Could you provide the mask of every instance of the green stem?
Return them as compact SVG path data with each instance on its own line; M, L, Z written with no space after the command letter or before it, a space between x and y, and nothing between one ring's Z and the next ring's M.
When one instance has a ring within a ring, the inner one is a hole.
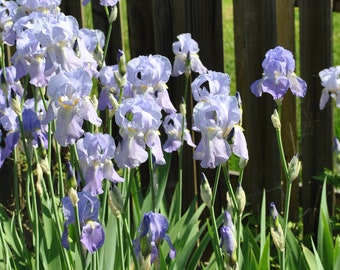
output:
M233 203L233 205L237 213L238 213L238 206L235 194L231 185L228 169L226 166L222 166L222 170L225 178L228 191L232 199Z
M103 56L103 64L105 61L108 49L111 36L113 23L111 22L109 22L109 17L110 15L107 7L105 7L105 11L108 19L108 28L105 41Z
M74 205L74 209L76 224L76 231L75 229L76 237L76 244L77 244L80 256L81 257L82 269L86 269L85 266L86 266L86 262L83 250L82 244L80 241L81 232L81 228L79 216L78 205Z
M117 220L117 228L119 240L120 245L119 246L119 250L121 261L121 269L126 269L125 267L125 263L124 256L125 258L124 245L124 241L122 229L122 225L121 224L122 221L119 217ZM128 257L129 259L129 256Z
M20 201L19 190L18 171L17 165L18 163L18 159L17 148L15 148L13 152L14 164L13 168L14 188L14 192L16 211L16 216L18 224L20 235L23 244L25 242L24 240L22 223L21 216Z
M221 170L221 166L220 164L217 168L214 182L212 200L211 207L209 208L212 222L212 225L214 233L214 245L217 245L217 248L215 249L217 252L216 257L220 268L218 269L224 269L224 263L222 255L221 250L219 247L219 236L216 221L215 213L214 208L214 204L216 197L217 191L220 175Z
M156 195L154 179L153 175L154 171L152 160L153 160L151 150L152 149L148 148L148 152L149 158L148 156L149 173L149 179L151 191L151 195L152 199L151 206L152 211L155 211L155 201Z
M138 264L137 259L135 254L134 249L132 242L131 236L129 228L127 221L127 219L125 215L123 215L123 227L125 235L128 237L128 242L130 250L135 266L136 269L138 269Z

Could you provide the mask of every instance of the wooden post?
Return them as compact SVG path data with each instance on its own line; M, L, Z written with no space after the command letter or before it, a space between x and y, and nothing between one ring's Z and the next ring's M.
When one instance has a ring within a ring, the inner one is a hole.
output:
M280 159L276 139L275 131L271 122L271 115L276 107L272 97L266 94L259 98L255 97L250 90L250 84L261 77L263 71L261 65L266 51L274 47L276 42L276 34L275 1L233 0L234 13L235 50L236 68L236 76L237 88L242 97L244 114L243 124L248 145L249 155L249 161L244 173L243 185L247 195L247 201L251 209L259 213L260 204L262 197L263 189L266 188L268 203L273 200L280 210L281 204L281 182Z
M302 172L303 180L302 200L304 215L305 233L314 232L316 231L320 192L321 183L313 179L314 176L322 173L325 167L332 169L332 140L333 132L332 105L330 101L324 110L319 110L319 102L322 88L320 83L320 79L318 75L319 71L332 65L332 0L299 0L300 14L300 45L301 67L301 75L306 81L308 85L307 95L302 100L301 108L302 130L302 156L303 168Z
M296 122L297 118L296 111L296 98L289 90L283 99L282 110L282 133L283 145L285 152L285 159L289 162L293 156L298 153L297 132L297 126ZM294 10L295 0L277 0L276 6L277 44L291 51L295 56L295 37ZM299 189L298 178L293 184L292 188L290 214L291 220L296 221L298 220L299 201ZM283 187L285 191L286 181L283 173L282 175L283 183ZM281 197L284 201L284 196Z

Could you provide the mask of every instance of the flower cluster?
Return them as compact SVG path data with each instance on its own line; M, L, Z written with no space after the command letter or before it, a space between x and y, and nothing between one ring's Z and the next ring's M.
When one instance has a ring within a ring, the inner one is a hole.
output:
M194 108L193 117L194 124L193 129L200 132L202 137L194 153L194 158L201 161L202 168L214 168L219 165L225 163L233 153L240 157L240 165L245 164L249 158L246 141L244 136L242 127L239 125L241 121L241 111L237 97L228 95L230 91L229 86L230 82L229 75L212 71L208 71L208 73L199 75L192 84L192 88L193 96L197 103Z
M0 167L17 145L27 153L31 162L40 163L47 155L38 156L34 148L69 151L65 157L68 195L61 199L64 217L63 246L68 249L73 239L73 226L79 226L80 242L91 254L104 244L104 230L99 221L100 199L104 195L103 180L109 180L113 191L124 180L115 169L136 168L152 156L152 162L158 165L166 164L163 152L179 151L184 141L191 147L196 147L191 137L183 105L178 113L171 101L167 84L171 76L190 75L192 71L200 74L191 84L193 97L196 103L193 114L193 129L203 135L194 153L194 159L200 160L203 168L213 168L227 161L233 152L239 157L244 165L249 158L241 124L242 114L240 100L230 94L230 77L226 74L207 70L198 57L199 46L189 33L178 35L178 41L173 43L174 65L166 57L159 55L138 56L125 63L125 54L119 50L117 65L107 66L104 60L105 35L100 31L80 27L75 18L60 11L60 1L34 0L13 1L1 1L0 12L0 36L3 43L13 47L13 53L10 59L10 67L0 69L2 81L0 95L0 138L2 142L0 149ZM150 256L150 264L156 262L159 255L158 249L161 240L166 240L170 247L170 258L174 257L176 252L166 232L169 226L167 219L159 213L147 212L143 217L138 236L133 242L137 256L142 255L144 259ZM111 134L102 133L102 121L96 110L109 110L108 121L114 120L120 130L115 142ZM100 4L111 9L111 16L116 16L118 0L101 0ZM43 191L43 172L39 172L40 195ZM94 81L100 88L98 101L93 90ZM160 128L162 126L167 137L162 144ZM24 88L20 82L25 82L31 86ZM63 167L58 160L59 169ZM90 1L84 0L83 6Z

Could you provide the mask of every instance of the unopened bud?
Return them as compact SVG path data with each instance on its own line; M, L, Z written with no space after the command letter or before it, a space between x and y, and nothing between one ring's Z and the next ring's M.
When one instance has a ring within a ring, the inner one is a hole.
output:
M301 163L299 159L298 160L298 155L294 155L288 165L289 181L291 182L297 178L299 174L301 167Z
M234 206L231 196L230 197L229 192L226 192L227 209L228 212L233 213L234 207Z
M116 5L112 7L110 12L109 21L110 24L114 22L117 18L118 13L118 9Z
M186 109L186 104L184 100L184 98L182 98L182 100L179 106L180 113L181 113L183 117L185 117L187 112Z
M273 242L277 249L281 250L279 251L284 251L285 249L284 235L283 232L282 228L280 224L277 225L279 226L275 226L271 225L270 227L270 231L273 241Z
M274 202L271 202L270 205L271 220L270 229L271 237L272 235L274 245L281 251L284 251L285 248L284 235L282 228L279 222L278 216L278 212L277 210Z
M70 162L68 160L66 163L66 177L68 184L69 187L72 188L76 188L77 186L77 182L73 168Z
M109 202L109 206L113 213L116 217L119 217L121 213L124 213L124 204L122 196L120 191L117 186L113 185L113 186L111 190L108 202Z
M77 206L79 199L77 193L77 191L72 187L71 187L68 192L68 196L69 196L71 201L73 205L73 206Z
M126 82L126 77L125 75L121 75L119 72L115 71L114 74L114 78L116 83L120 90L125 86Z
M272 113L271 118L274 128L277 129L281 129L281 124L279 115L276 109L275 108L273 115Z
M204 173L202 173L202 181L200 187L200 193L202 201L209 207L207 208L211 208L212 198L212 192L208 181Z
M11 106L14 111L17 115L21 115L22 113L20 100L18 99L18 95L14 95L16 96L12 98L11 101Z
M119 49L118 51L117 58L118 66L118 70L120 75L123 76L126 74L126 62L125 55L124 51Z
M242 214L245 208L246 202L246 195L244 190L240 184L239 184L236 190L235 196L236 194L236 199L238 206L239 215L243 215Z

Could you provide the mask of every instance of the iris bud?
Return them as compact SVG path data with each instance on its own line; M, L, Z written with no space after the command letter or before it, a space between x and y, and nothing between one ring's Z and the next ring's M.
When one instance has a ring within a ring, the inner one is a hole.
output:
M301 167L301 162L299 160L297 155L294 155L288 165L289 181L291 182L297 178L299 174Z
M211 208L212 198L212 192L208 181L204 173L202 173L202 181L200 187L200 194L203 201L208 207L209 208Z
M275 108L274 112L271 117L272 122L275 129L281 129L281 125L280 118L276 109Z

